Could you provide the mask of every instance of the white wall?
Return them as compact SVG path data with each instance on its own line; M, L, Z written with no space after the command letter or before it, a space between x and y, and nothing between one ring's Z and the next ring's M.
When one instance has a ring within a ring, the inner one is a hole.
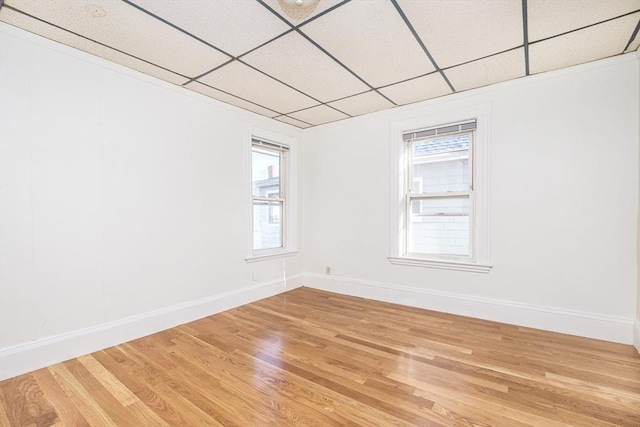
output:
M0 378L153 332L181 322L284 290L283 275L289 276L288 286L300 285L302 268L299 256L247 264L249 234L246 131L251 126L299 139L300 130L226 105L0 23L0 195Z
M640 353L640 172L638 175L639 182L638 205L638 218L637 241L637 266L638 270L637 285L637 297L636 318L634 326L634 346ZM636 52L636 57L640 62L640 48ZM640 86L639 89L638 103L640 106ZM638 130L639 140L640 138L640 124ZM638 161L640 165L640 151Z
M639 75L638 60L634 54L511 82L314 128L304 133L306 175L304 183L305 241L305 284L329 290L599 338L631 343L638 291L636 246L638 177ZM389 263L390 128L392 123L484 104L491 104L491 248L493 269L486 274L393 265ZM332 276L323 275L327 265L332 266Z

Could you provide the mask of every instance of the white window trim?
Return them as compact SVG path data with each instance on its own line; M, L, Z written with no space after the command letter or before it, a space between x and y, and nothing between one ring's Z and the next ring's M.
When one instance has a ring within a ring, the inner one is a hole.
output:
M291 256L297 254L297 219L298 215L297 160L297 139L247 125L244 138L244 165L246 173L245 187L247 192L246 217L245 222L248 226L248 238L247 245L248 255L244 258L247 263L276 259ZM253 204L251 160L253 144L253 138L286 146L289 148L287 156L287 170L282 185L286 192L286 198L283 229L284 239L282 248L258 250L253 250Z
M490 120L491 108L490 104L482 104L477 106L394 123L391 126L391 164L390 227L390 254L388 258L391 264L487 273L492 267L490 260ZM477 122L473 143L473 160L474 164L472 181L474 186L473 214L471 227L473 234L471 252L473 257L455 259L449 256L405 254L406 230L406 187L408 183L408 174L407 151L402 135L407 132L459 122L475 118Z

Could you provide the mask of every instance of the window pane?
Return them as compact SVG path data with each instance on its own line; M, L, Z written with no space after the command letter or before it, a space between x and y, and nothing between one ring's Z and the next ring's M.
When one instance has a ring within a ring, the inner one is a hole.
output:
M253 250L279 248L283 247L283 233L282 220L283 202L279 201L254 201L253 206Z
M469 191L469 171L468 166L470 134L466 133L447 136L437 137L429 140L417 141L412 144L413 162L412 170L414 183L418 178L422 183L421 192L428 193L459 191Z
M411 201L411 213L408 237L408 252L449 255L470 255L469 202L469 197L458 197L454 198L430 198Z
M256 148L254 147L252 151L252 192L253 196L264 197L272 197L279 198L281 189L280 184L280 153Z

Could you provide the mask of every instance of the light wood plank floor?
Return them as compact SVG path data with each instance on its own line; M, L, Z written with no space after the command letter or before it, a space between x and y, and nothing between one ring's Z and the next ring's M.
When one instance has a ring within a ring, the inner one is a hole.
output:
M640 426L640 358L633 347L377 302L302 288L159 333L1 382L0 387L0 426L15 426L280 426Z

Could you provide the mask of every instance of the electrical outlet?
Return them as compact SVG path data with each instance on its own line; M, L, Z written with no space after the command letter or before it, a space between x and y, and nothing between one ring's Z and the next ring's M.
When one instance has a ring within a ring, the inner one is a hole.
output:
M325 269L325 274L327 275L331 275L331 266L326 266Z

